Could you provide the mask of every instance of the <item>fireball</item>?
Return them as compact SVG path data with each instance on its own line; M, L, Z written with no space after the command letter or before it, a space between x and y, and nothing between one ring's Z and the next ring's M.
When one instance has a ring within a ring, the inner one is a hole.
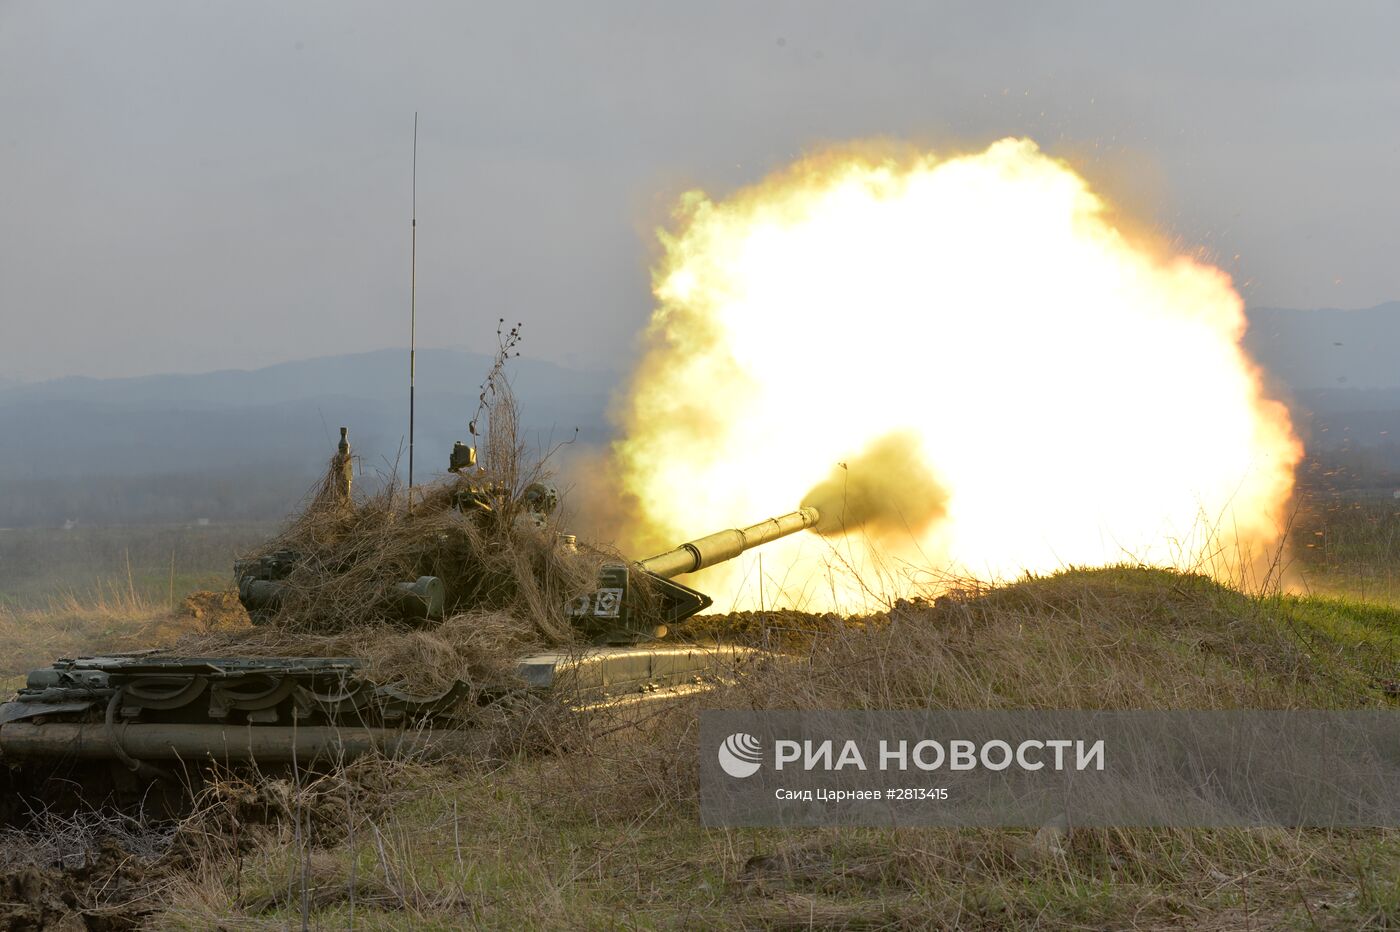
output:
M1081 176L1025 139L1006 139L977 154L878 156L845 152L810 158L722 201L694 191L681 199L654 275L655 308L643 357L620 409L622 437L613 450L614 465L639 514L631 545L639 553L810 503L822 509L821 533L796 535L754 555L713 570L705 582L720 608L784 605L856 611L970 576L991 582L1031 572L1129 562L1207 571L1234 581L1277 549L1300 450L1285 406L1264 396L1258 371L1239 345L1245 326L1242 299L1220 269L1127 232Z

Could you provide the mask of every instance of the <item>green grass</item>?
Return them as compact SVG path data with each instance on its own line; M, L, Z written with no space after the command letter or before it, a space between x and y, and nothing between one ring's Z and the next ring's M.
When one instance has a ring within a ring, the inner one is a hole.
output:
M1293 522L1291 556L1288 578L1293 587L1312 593L1340 595L1387 604L1400 604L1400 499L1335 495L1315 495L1303 499Z

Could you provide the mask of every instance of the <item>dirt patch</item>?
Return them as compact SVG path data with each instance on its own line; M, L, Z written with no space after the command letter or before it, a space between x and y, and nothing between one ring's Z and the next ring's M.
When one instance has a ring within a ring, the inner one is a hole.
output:
M291 774L276 776L230 770L211 773L195 802L193 812L174 830L165 863L182 867L264 846L285 847L303 839L331 848L344 840L355 822L378 818L391 807L415 797L428 771L411 762L365 757L330 772L293 779Z
M136 929L161 906L155 893L164 872L122 848L114 839L102 839L94 849L64 858L66 863L52 866L16 865L0 872L0 926L14 930L96 930L102 932Z
M247 627L250 623L249 616L239 600L237 593L231 590L223 591L200 590L192 593L185 598L181 612L182 617L192 620L204 629L221 629Z

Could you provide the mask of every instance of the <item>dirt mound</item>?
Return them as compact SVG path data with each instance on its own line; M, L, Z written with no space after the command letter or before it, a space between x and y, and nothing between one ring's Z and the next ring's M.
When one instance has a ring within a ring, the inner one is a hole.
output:
M220 591L198 590L185 597L180 615L199 623L204 628L237 628L246 627L250 622L249 616L239 600L237 593L231 590Z
M805 646L815 637L850 627L856 620L830 613L810 613L787 609L761 611L745 611L695 616L674 631L677 639L700 643L711 643L717 641L734 642L752 646L790 649Z
M66 858L64 863L47 867L34 864L16 865L0 872L0 927L16 930L95 930L101 932L136 929L161 905L153 892L161 872L123 849L114 839L104 839L94 849Z

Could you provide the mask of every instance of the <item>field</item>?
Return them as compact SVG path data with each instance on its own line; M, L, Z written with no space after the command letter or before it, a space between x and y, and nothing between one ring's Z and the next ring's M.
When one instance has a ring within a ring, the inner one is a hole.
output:
M230 587L233 557L266 537L273 529L272 525L249 525L50 529L0 529L0 632L7 646L0 664L0 689L9 690L21 684L25 672L61 656L115 649L139 649L169 638L180 623L179 610L186 595L196 590L218 590Z
M857 626L808 615L789 638L801 661L690 700L586 718L535 715L492 723L478 758L451 765L368 761L325 775L223 775L190 818L175 826L98 814L13 830L4 851L0 919L75 928L543 928L1336 928L1391 927L1400 922L1400 835L1392 831L1196 831L710 830L698 825L694 718L698 707L1005 708L1389 707L1400 665L1400 549L1394 501L1316 498L1298 513L1291 594L1239 593L1200 577L1132 567L1067 572L963 594L937 605L907 603ZM9 645L0 672L10 680L59 653L157 644L207 622L180 611L187 590L227 584L230 556L266 532L259 527L0 533L0 624ZM751 637L794 624L791 616L747 615L706 621L706 628Z
M1293 522L1292 575L1298 589L1311 593L1336 595L1389 605L1400 604L1400 500L1388 490L1376 494L1316 495L1304 500L1298 509Z
M28 609L49 607L56 598L91 604L117 597L170 606L192 590L225 588L231 582L233 556L257 544L275 530L274 524L240 524L118 528L100 527L0 529L0 609Z

